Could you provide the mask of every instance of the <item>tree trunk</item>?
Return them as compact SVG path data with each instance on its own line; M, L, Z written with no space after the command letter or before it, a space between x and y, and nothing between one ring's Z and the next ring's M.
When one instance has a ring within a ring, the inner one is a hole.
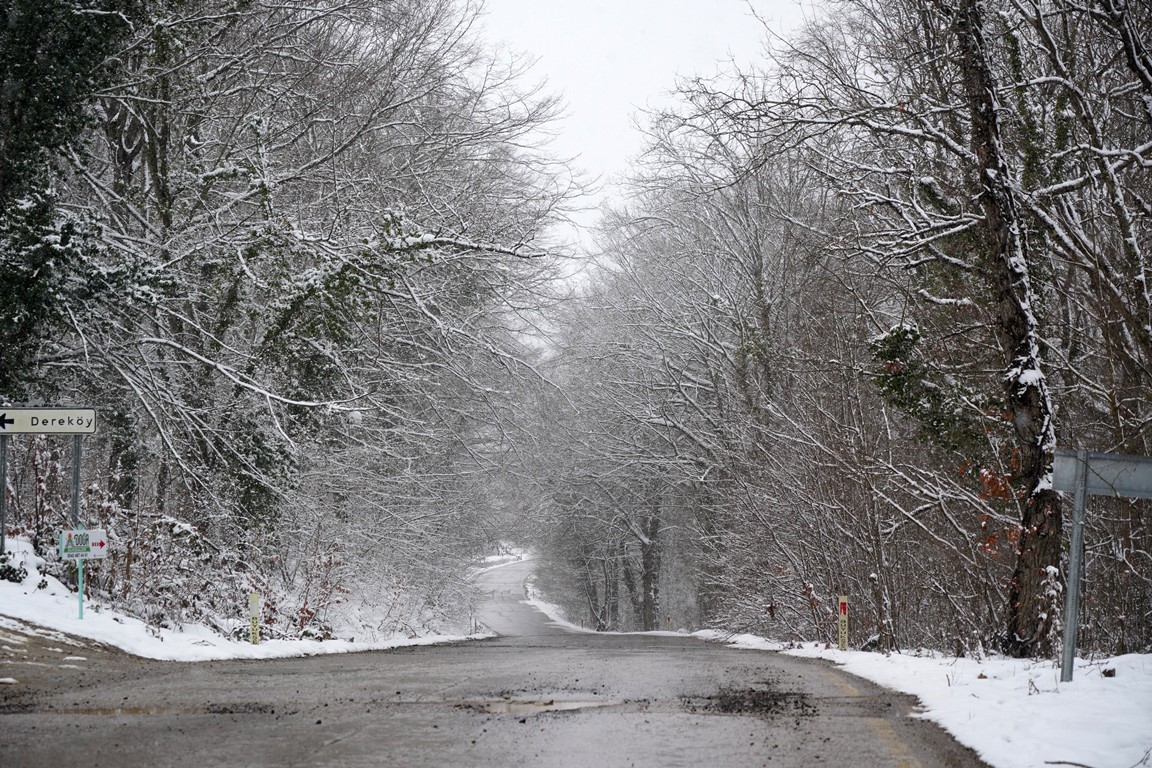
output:
M633 621L643 623L643 615L644 609L642 597L636 585L635 579L629 558L626 554L623 559L621 572L625 590L627 591L632 609L632 615Z
M641 549L642 561L641 586L642 593L641 614L643 630L648 631L659 629L659 582L661 559L658 536L659 535L660 521L658 516L652 515L646 521L646 532L647 542L642 543Z
M618 543L612 549L614 556L605 558L603 563L605 584L604 593L604 630L615 631L619 629L620 608L619 603L619 563L623 555L623 545Z
M959 0L957 25L972 123L973 143L979 164L982 199L989 250L987 265L995 285L998 334L1009 359L1004 379L1008 413L1014 426L1019 454L1018 484L1024 488L1016 563L1010 587L1004 652L1016 657L1050 654L1055 615L1052 585L1059 568L1062 522L1060 500L1048 482L1055 442L1052 402L1041 367L1038 323L1033 311L1038 304L1031 280L1028 246L1022 225L1016 193L1001 139L997 85L986 43L984 9L981 0Z
M599 599L599 591L593 578L591 569L586 566L584 570L585 580L584 578L585 595L588 602L589 612L593 622L596 631L604 631L607 629L605 617L605 610L601 605Z

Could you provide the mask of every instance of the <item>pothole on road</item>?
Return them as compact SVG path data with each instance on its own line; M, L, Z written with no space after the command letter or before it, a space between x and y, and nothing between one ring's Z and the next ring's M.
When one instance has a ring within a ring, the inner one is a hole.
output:
M811 716L816 714L816 707L810 703L806 694L753 688L741 689L723 688L715 695L702 698L685 699L684 704L691 711L717 712L724 714L752 714L766 716Z
M616 701L530 700L508 700L502 699L490 701L468 701L456 703L455 707L494 714L530 715L551 712L561 712L617 706L623 703Z

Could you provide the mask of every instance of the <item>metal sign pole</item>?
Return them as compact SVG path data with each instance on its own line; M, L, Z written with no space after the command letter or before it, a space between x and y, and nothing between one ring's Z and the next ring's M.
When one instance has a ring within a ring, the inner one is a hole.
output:
M1055 449L1052 471L1052 488L1057 491L1074 493L1074 504L1066 587L1061 682L1072 681L1079 617L1079 599L1082 588L1085 548L1086 496L1100 495L1116 498L1131 498L1152 499L1152 457L1092 452L1084 450Z
M80 487L80 473L82 436L77 433L74 437L72 456L72 471L73 491L71 505L71 515L74 528L80 528L79 517ZM79 620L83 620L84 594L84 560L80 558L77 562L79 614Z
M84 611L84 559L77 560L78 578L78 617L82 622Z
M79 433L74 436L74 441L72 453L72 476L73 492L71 506L71 514L73 527L79 527L80 478L81 448L82 437Z
M1088 474L1088 452L1084 449L1079 449L1076 454L1076 479L1068 570L1066 580L1066 594L1064 622L1061 682L1072 682L1078 629L1079 605L1083 565L1084 535Z
M0 557L6 552L6 543L5 539L6 529L7 497L7 460L8 438L7 434L0 434Z

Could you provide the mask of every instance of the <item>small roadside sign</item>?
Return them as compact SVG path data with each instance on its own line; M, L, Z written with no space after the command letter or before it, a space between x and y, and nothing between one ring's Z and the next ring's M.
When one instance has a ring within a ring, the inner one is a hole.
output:
M75 529L61 531L59 542L59 551L61 559L66 561L75 560L77 569L79 619L83 621L84 585L84 561L88 559L106 558L108 552L106 531L102 529Z
M0 435L7 434L71 434L75 435L94 434L96 430L96 411L91 409L39 408L0 408Z
M261 597L259 593L255 592L251 592L249 596L250 625L249 630L249 639L252 644L259 644L261 640L260 621Z
M843 651L848 650L848 596L840 595L838 601L838 649Z
M59 551L61 560L77 560L103 558L107 556L107 540L106 531L102 529L81 529L61 531Z

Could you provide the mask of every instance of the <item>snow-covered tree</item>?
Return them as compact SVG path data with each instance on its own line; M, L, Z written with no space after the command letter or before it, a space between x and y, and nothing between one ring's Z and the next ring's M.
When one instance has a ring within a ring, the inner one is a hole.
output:
M473 31L479 6L445 0L263 3L151 2L109 54L116 73L82 102L90 127L70 149L56 192L60 220L81 222L93 236L59 279L69 287L51 297L63 332L38 344L26 368L51 385L28 396L83 402L99 408L102 430L89 450L89 471L103 478L102 520L120 543L96 584L125 600L150 589L145 567L160 568L162 540L192 535L206 556L183 560L165 580L176 581L163 604L173 620L189 615L181 601L201 583L221 583L220 596L198 601L194 613L239 610L243 584L282 592L281 619L298 630L321 620L316 590L338 600L340 581L367 584L379 572L435 605L446 588L461 592L460 574L479 539L481 474L494 466L484 436L508 410L477 408L518 375L525 353L516 314L531 310L550 264L540 237L571 190L568 172L537 145L538 129L555 115L556 101L525 85L520 62L487 52ZM386 546L365 542L388 529ZM206 576L227 570L232 580Z

